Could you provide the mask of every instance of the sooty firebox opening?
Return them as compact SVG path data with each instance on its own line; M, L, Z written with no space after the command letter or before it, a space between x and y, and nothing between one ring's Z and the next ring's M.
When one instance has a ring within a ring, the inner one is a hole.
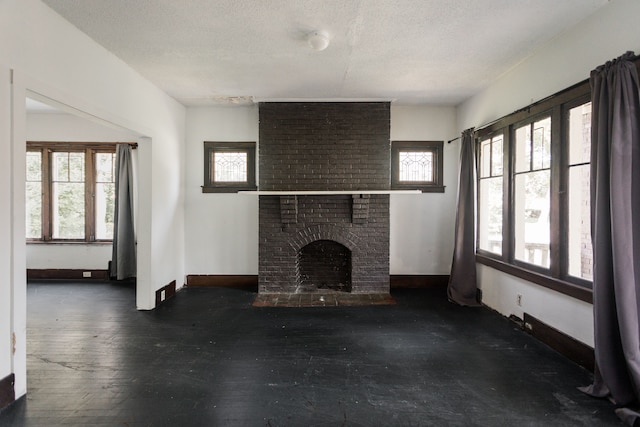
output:
M324 291L351 292L351 251L341 244L330 240L319 240L310 243L303 247L297 254L297 287L296 292L311 292Z

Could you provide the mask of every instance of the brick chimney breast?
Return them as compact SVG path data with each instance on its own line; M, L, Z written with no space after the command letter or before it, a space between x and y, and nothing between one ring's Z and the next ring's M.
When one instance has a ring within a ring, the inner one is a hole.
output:
M261 103L259 107L259 191L352 191L356 194L328 195L259 195L259 293L293 293L323 291L347 291L355 293L389 293L389 194L357 194L358 190L390 190L390 104L386 102L373 103ZM308 256L328 258L309 263ZM351 268L350 274L338 271L346 266ZM349 283L327 285L326 280ZM315 272L316 268L328 268L327 273ZM313 274L307 272L311 264ZM300 267L301 258L306 266Z

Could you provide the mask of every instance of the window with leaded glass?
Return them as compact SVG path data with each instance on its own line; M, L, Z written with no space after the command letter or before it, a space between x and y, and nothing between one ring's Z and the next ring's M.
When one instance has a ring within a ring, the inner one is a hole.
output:
M416 189L426 192L444 192L443 178L443 141L393 141L391 146L392 162L392 176L391 189Z
M204 142L204 179L203 192L235 192L243 190L256 190L255 177L255 142Z

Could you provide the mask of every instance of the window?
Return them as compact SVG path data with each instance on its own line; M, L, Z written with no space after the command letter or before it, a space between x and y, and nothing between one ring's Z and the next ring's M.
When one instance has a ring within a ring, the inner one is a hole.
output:
M568 154L567 175L568 179L567 188L568 207L567 216L568 272L570 276L592 281L592 265L593 261L591 239L590 204L590 160L591 138L591 103L587 102L568 109Z
M26 159L26 235L27 239L42 239L43 218L42 203L43 199L42 172L42 150L36 151L28 151Z
M480 154L479 181L478 185L479 199L478 209L480 222L478 228L479 239L478 244L479 248L496 254L502 254L503 201L503 135L499 134L488 138L480 142Z
M214 192L235 192L245 190L256 190L255 175L255 142L204 142L204 184L201 190L205 193Z
M51 155L51 189L50 193L51 209L51 239L84 239L85 233L85 152L53 151Z
M589 83L584 82L503 118L476 132L478 176L478 224L477 261L584 300L589 300L591 283L590 198L589 182L590 160L590 120Z
M443 141L394 141L391 146L392 164L392 171L391 185L392 189L418 189L424 192L444 192L443 179Z
M115 144L92 144L42 143L27 142L26 159L27 168L26 181L26 238L30 241L65 242L91 242L112 240L115 202Z
M95 152L95 234L96 240L111 240L113 236L114 226L115 202L115 152Z
M515 197L513 206L514 238L515 247L514 258L527 263L549 268L550 226L550 167L551 155L550 151L551 117L544 118L515 128L515 167L513 179Z

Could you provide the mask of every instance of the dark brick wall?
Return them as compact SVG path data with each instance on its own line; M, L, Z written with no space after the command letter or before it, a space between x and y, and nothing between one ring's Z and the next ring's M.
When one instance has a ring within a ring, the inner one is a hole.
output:
M390 188L390 104L386 102L370 103L261 103L259 109L259 189L264 191L285 190L378 190Z
M334 196L296 196L297 222L292 223L282 217L282 208L280 196L260 196L259 207L259 292L300 292L300 280L297 262L298 252L308 244L320 240L331 240L344 246L351 251L351 291L355 293L389 293L389 195L371 195L368 199L368 213L366 223L352 221L352 210L355 202L351 195L336 195ZM292 201L286 205L290 209Z
M328 190L385 190L390 188L390 103L261 103L259 109L259 189L263 191ZM333 241L347 248L351 256L351 293L389 293L389 195L354 195L332 196L260 196L259 215L259 292L309 292L308 283L303 280L308 273L299 269L299 251L308 244L323 240ZM312 267L333 269L339 266L322 261ZM331 274L314 271L315 279L322 281Z

